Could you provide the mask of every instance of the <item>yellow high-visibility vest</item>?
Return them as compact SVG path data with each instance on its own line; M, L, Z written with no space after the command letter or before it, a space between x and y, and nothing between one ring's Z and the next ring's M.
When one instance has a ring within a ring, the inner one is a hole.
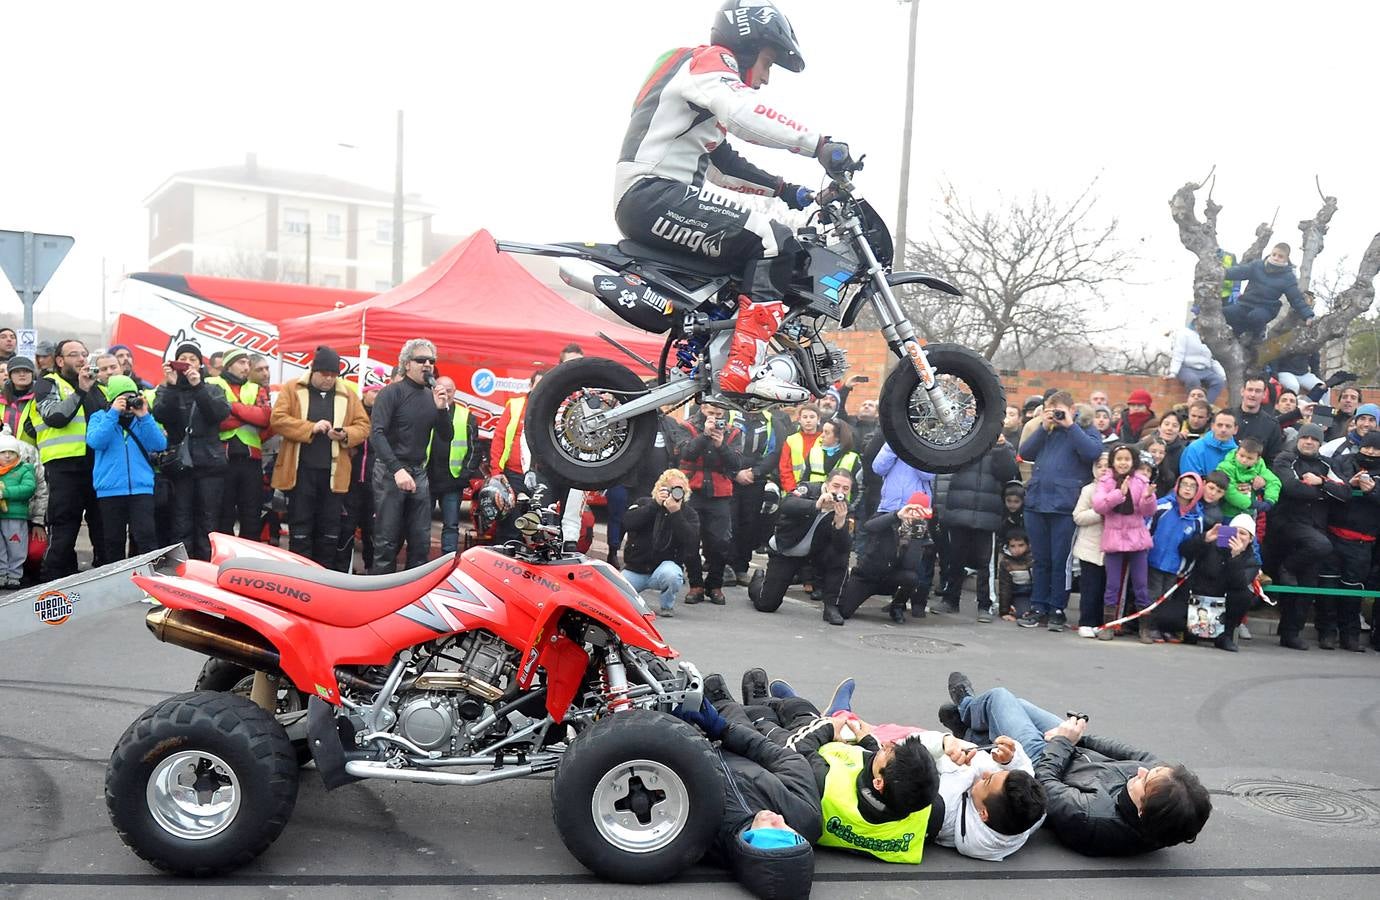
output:
M240 387L240 397L235 396L232 385L219 376L214 376L206 379L208 383L220 386L223 390L229 403L240 403L251 406L255 403L259 388L256 382L249 381ZM226 442L233 436L248 447L258 450L263 449L258 427L243 422L238 428L219 431L219 439Z
M57 459L84 457L86 450L86 417L83 408L79 405L76 413L66 426L56 428L46 424L39 413L37 399L30 406L30 414L34 429L41 463L46 464ZM43 376L52 382L59 395L60 400L64 400L76 390L55 372Z
M454 407L453 418L453 437L450 445L449 468L452 477L458 477L469 454L468 427L470 416L470 409L461 403Z
M517 432L520 426L525 407L526 396L519 396L508 401L510 419L505 432L505 442L504 451L500 458L498 467L500 472L507 470L507 463L514 449ZM519 451L519 461L521 456Z

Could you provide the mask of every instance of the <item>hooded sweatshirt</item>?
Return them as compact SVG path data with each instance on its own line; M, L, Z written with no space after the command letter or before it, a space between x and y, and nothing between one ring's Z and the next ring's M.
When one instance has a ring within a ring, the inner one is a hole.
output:
M1122 496L1115 473L1109 468L1098 481L1098 488L1093 499L1093 507L1103 518L1102 548L1104 553L1135 552L1150 549L1151 537L1144 521L1155 512L1156 500L1153 489L1142 474L1133 471L1128 477L1129 494ZM1129 511L1125 508L1129 501Z
M1203 479L1196 473L1187 473L1178 480L1192 479L1195 489L1192 501L1185 502L1177 496L1177 481L1174 491L1158 501L1151 523L1152 545L1148 555L1148 565L1155 570L1175 574L1179 572L1183 562L1180 547L1183 542L1204 530L1201 500L1203 492Z
M1261 507L1267 510L1278 501L1281 485L1279 478L1271 471L1262 455L1253 466L1248 468L1241 465L1237 458L1237 454L1233 452L1227 455L1216 468L1227 474L1232 485L1221 500L1226 516L1248 511L1257 506L1254 488L1244 491L1238 490L1237 485L1251 483L1256 476L1264 479L1263 498L1269 505Z

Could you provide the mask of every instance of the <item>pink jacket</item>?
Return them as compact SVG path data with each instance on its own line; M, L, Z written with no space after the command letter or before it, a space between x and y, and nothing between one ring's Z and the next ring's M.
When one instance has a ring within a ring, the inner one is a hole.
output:
M1115 508L1122 503L1123 497L1118 489L1112 472L1108 470L1101 476L1093 502L1094 509L1103 516L1104 522L1101 544L1104 553L1123 552L1134 552L1149 549L1152 545L1152 539L1145 520L1155 513L1157 499L1154 492L1142 475L1135 473L1131 476L1130 496L1134 506L1133 513L1118 513Z

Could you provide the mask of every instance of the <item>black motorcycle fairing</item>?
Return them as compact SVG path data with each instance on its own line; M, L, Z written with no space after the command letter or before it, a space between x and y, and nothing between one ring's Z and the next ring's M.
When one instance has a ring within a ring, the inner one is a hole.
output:
M884 220L865 199L857 199L856 210L860 218L865 236L879 264L888 269L894 261L894 246L893 239Z

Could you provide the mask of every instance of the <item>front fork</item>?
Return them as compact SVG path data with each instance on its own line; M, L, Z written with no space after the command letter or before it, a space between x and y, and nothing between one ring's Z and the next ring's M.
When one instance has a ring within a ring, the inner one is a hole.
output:
M854 239L854 244L868 264L868 273L874 284L872 300L881 325L881 332L888 345L899 358L909 361L915 370L935 412L936 417L943 425L955 425L959 420L959 411L938 383L923 347L906 315L900 306L886 278L885 270L877 260L862 230L861 223L855 218L846 224Z

